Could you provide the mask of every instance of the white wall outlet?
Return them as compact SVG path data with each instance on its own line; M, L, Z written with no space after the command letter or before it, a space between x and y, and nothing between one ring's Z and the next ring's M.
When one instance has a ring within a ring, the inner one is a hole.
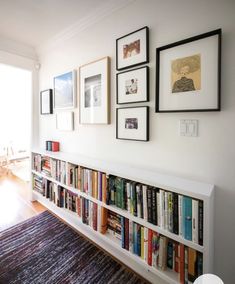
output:
M196 137L198 136L198 120L195 119L191 120L187 119L184 119L180 120L180 134L181 136Z

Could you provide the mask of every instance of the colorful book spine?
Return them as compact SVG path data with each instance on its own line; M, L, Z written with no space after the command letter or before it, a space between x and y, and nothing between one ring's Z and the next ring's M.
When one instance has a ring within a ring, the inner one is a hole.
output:
M178 199L178 195L177 193L173 193L173 233L175 234L179 234L179 210Z
M125 234L124 232L125 238L125 249L128 250L129 250L129 219L127 218L125 218Z
M192 240L193 242L198 244L198 200L192 200Z
M148 228L144 227L144 260L147 264L148 262Z
M147 199L147 187L146 185L142 185L143 202L143 216L144 220L148 221L146 220L148 220L148 214Z
M148 222L152 223L152 189L153 188L149 187L147 189L147 206L148 218Z
M152 239L153 233L151 229L148 229L148 265L152 266Z
M141 257L144 261L144 248L145 250L144 241L144 228L145 227L141 226Z
M125 248L125 219L122 215L121 217L121 244L122 248Z
M198 209L198 241L199 245L203 245L203 201L199 200Z
M192 241L192 199L189 197L183 196L183 216L183 235L185 239Z
M152 223L155 225L157 225L157 190L156 188L152 188L152 195L151 202L152 200L151 211L152 215L151 220L152 218Z
M134 253L133 238L133 221L131 220L129 220L129 251L132 253Z

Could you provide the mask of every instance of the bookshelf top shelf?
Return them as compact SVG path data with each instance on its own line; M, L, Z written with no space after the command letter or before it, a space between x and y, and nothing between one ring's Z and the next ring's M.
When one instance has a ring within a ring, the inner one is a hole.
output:
M145 184L152 186L158 187L163 189L191 196L198 199L205 200L210 199L210 197L213 193L214 189L214 185L182 178L161 173L151 170L142 169L138 167L134 167L130 165L126 165L116 162L111 162L83 156L79 154L59 152L50 152L40 149L33 149L32 152L33 153L49 156L49 157L75 164L88 168L114 175Z

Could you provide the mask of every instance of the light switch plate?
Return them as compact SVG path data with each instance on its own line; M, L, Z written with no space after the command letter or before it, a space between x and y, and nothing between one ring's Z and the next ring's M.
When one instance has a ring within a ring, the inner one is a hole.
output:
M180 134L181 136L196 137L198 136L198 120L194 119L184 119L180 120Z

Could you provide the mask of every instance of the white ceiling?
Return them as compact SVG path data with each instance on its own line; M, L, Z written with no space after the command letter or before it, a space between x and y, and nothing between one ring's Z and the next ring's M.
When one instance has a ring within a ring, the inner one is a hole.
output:
M67 28L91 14L96 9L112 0L0 0L0 37L6 38L29 45L33 47L37 47Z

